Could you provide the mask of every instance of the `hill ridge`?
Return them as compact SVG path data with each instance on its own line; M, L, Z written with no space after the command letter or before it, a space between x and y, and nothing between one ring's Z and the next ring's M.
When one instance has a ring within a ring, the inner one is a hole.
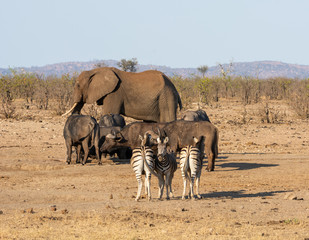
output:
M266 78L277 77L298 78L302 79L309 78L309 66L305 65L293 64L276 61L264 60L266 61L238 62L232 63L232 68L231 75L253 77L257 77L262 79ZM79 61L74 61L50 64L38 67L36 66L25 68L20 67L15 69L23 69L26 71L47 75L57 75L57 76L68 73L71 74L75 72L79 73L79 72L95 68L95 65L99 63L103 63L108 66L114 67L118 67L117 65L118 61L114 60L94 60L85 62ZM178 75L184 77L200 74L196 68L175 68L161 65L145 64L139 64L137 68L137 72L153 69L161 71L170 76ZM219 66L212 66L207 70L206 76L217 76L221 74L221 70ZM11 69L5 68L0 68L0 74L9 74ZM228 69L229 64L222 64L224 69Z

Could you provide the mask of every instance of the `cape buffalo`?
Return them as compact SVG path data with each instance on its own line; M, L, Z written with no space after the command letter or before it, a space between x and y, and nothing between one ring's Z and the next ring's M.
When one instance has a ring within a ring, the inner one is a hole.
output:
M160 128L169 138L169 148L174 152L180 152L181 148L194 144L194 136L204 136L205 140L203 145L200 150L203 157L205 152L208 158L208 167L206 168L209 172L214 170L215 159L218 154L218 139L219 137L218 130L212 123L205 121L194 122L190 121L179 120L174 122L166 123L148 123L140 122L132 123L126 126L120 131L117 133L107 135L105 141L101 147L101 151L106 151L119 148L127 147L131 147L133 149L140 146L139 135L143 136L145 132L150 131L157 132L158 135L157 129ZM151 134L155 140L154 134Z
M169 145L172 151L180 152L181 148L185 147L189 145L194 145L194 140L195 136L204 136L205 140L203 145L200 150L202 157L205 151L208 159L208 165L206 169L208 171L214 171L215 163L215 159L218 154L218 143L219 135L218 130L212 123L205 121L200 121L196 122L180 120L168 123L162 129L166 134L170 138Z
M183 120L188 121L206 121L210 122L209 118L205 111L200 109L196 111L189 111L185 112L184 117L183 115Z
M105 114L107 115L103 115L100 119L99 124L100 127L109 127L118 126L122 128L126 125L124 118L119 114Z

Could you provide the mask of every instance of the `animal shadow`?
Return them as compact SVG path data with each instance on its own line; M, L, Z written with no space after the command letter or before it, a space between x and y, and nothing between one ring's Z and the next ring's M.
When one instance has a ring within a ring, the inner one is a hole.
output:
M255 163L237 162L231 162L229 163L223 163L219 165L218 166L222 168L233 168L235 169L225 170L227 171L231 171L246 170L255 169L265 167L275 167L280 165L278 164L265 164Z
M240 191L226 191L209 193L205 194L201 194L202 198L225 198L229 199L238 198L249 198L264 197L268 197L273 196L277 194L288 192L290 191L272 191L268 192L250 193L244 193L247 191L243 190L238 190Z

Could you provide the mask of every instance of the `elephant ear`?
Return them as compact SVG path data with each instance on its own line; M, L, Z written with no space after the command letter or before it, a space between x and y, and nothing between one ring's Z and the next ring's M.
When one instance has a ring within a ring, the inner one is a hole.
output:
M99 68L89 79L89 84L85 103L93 103L97 101L105 96L115 90L119 81L118 77L116 75L111 69L107 68Z

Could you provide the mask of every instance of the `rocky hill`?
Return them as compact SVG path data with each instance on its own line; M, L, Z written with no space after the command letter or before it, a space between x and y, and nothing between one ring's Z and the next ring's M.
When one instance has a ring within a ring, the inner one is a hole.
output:
M300 78L300 79L309 78L309 66L305 65L300 65L271 61L258 61L254 62L234 62L231 69L231 74L234 75L264 78L277 77ZM117 67L117 61L113 60L95 60L97 61L81 62L71 62L59 63L37 67L24 68L26 71L38 73L46 75L56 75L58 76L67 73L78 73L85 70L89 70L95 68L97 64L103 63L107 66ZM143 71L153 69L161 71L170 76L178 75L180 76L187 77L199 73L196 68L172 68L167 66L151 65L138 65L138 71ZM217 66L210 67L206 75L211 76L220 75L220 68ZM11 73L9 69L0 69L0 74L6 74ZM223 69L228 69L230 64L223 64Z

